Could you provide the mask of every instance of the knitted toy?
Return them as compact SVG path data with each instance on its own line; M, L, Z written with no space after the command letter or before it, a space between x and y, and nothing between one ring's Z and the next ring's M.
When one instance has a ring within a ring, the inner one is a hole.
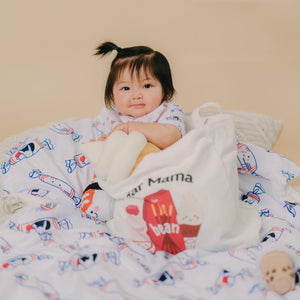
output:
M290 256L286 252L280 251L271 251L263 256L260 262L260 266L262 273L270 288L280 295L282 295L293 290L295 285L295 273L293 269L293 264Z

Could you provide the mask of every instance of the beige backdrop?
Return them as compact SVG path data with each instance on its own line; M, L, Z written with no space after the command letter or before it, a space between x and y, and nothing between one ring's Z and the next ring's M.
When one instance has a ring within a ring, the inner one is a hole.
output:
M168 58L172 67L175 85L177 90L176 100L185 110L189 110L207 101L217 101L226 109L245 110L263 113L285 121L285 125L275 150L284 154L300 165L299 111L300 107L300 0L153 0L149 1L135 0L13 0L7 1L1 0L0 15L0 97L1 101L0 140L17 133L52 121L73 117L94 117L103 105L103 93L105 82L112 56L100 60L92 55L96 46L103 41L110 40L121 46L128 46L145 44L163 52Z

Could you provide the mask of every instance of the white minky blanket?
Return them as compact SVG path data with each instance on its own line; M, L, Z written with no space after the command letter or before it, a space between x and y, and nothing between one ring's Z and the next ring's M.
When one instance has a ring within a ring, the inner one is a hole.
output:
M258 214L262 224L257 244L243 247L232 246L227 249L210 250L199 247L185 250L173 255L160 250L153 254L129 239L114 235L106 224L100 221L87 218L80 210L82 192L93 179L95 168L80 152L80 143L99 138L98 122L97 118L69 120L47 126L41 129L14 137L1 144L1 162L2 222L0 234L0 283L1 299L154 299L276 299L296 299L300 297L300 287L296 285L295 290L281 297L269 289L260 272L259 261L263 254L273 249L286 250L292 257L296 271L300 269L300 263L298 256L300 249L300 207L300 196L298 191L288 183L300 174L300 168L287 158L242 141L238 144L236 162L238 172L238 201ZM135 172L142 172L143 165L154 159L150 157L139 165ZM187 139L198 136L196 132L186 135ZM184 139L175 147L183 148ZM222 203L218 203L213 207L217 211ZM217 185L210 184L210 189L217 189ZM177 164L173 168L180 168L180 159ZM191 191L197 197L196 188ZM214 238L213 227L210 235ZM188 177L184 177L188 186Z

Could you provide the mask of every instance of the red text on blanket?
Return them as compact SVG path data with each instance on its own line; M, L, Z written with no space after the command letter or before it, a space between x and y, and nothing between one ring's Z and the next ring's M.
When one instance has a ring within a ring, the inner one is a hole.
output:
M147 225L147 233L151 240L154 244L156 246L156 250L160 250L175 254L181 251L185 250L185 246L183 236L179 225L176 218L177 212L171 196L170 192L166 190L161 190L157 192L147 196L144 198L143 213L143 217Z

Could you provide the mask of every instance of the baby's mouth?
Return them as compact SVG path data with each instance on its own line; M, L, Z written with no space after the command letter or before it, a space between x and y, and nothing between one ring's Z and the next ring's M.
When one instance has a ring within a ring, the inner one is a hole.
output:
M132 103L131 108L142 108L146 105L142 103L138 104L133 104Z

